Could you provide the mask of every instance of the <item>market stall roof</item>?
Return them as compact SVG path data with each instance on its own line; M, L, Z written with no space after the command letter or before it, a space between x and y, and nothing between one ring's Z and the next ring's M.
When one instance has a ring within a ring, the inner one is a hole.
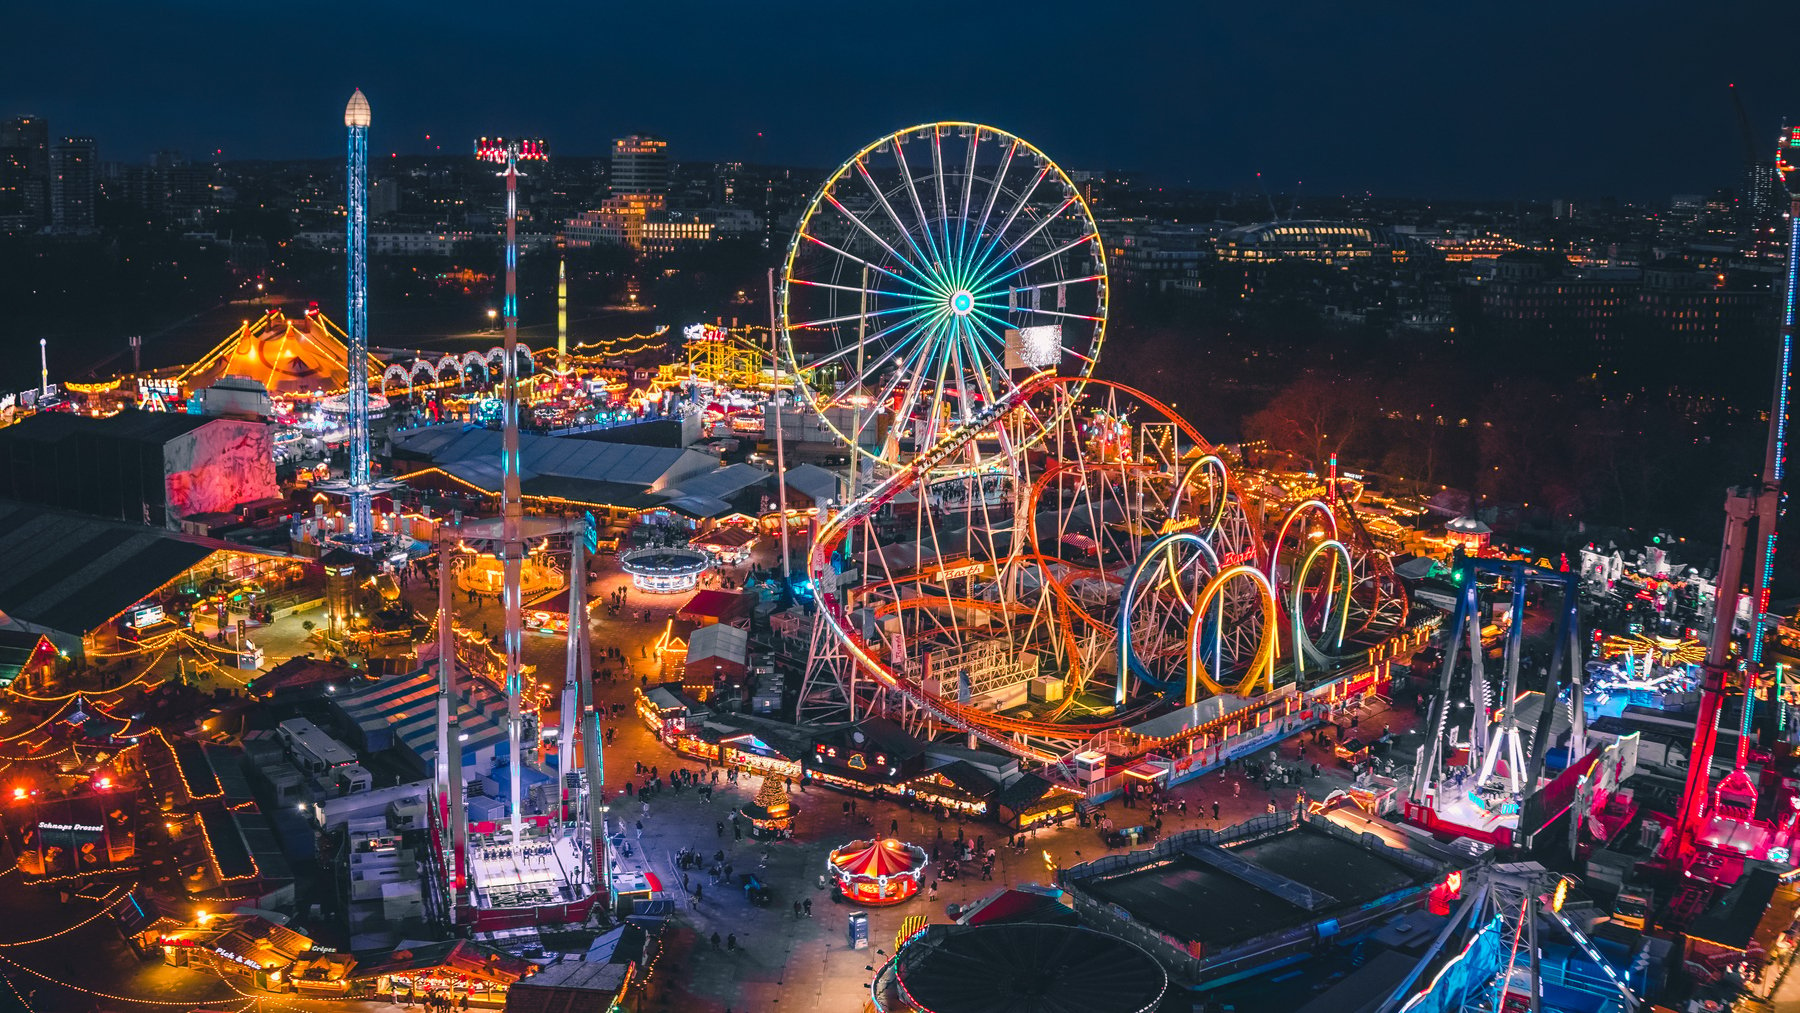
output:
M718 589L703 589L697 591L681 606L676 615L676 619L695 622L708 620L721 621L729 619L746 611L749 600L743 592Z
M689 545L700 548L738 549L753 543L760 537L760 533L752 526L740 524L721 524L690 539Z
M17 678L23 671L41 652L47 650L53 653L55 649L46 637L37 633L13 630L0 630L0 684L6 684Z
M682 479L665 493L672 498L694 497L723 501L737 495L745 490L763 484L771 477L771 473L748 464L737 463Z
M923 864L922 853L916 846L890 838L873 841L856 841L832 853L829 861L845 874L869 878L891 877L916 870Z
M948 781L958 789L975 799L986 799L996 794L998 786L994 780L973 765L965 761L959 760L927 770L925 774L939 776Z
M1465 515L1447 522L1446 527L1448 531L1460 534L1475 535L1492 534L1491 527L1472 516Z
M206 946L252 961L265 968L287 967L300 955L313 949L314 943L308 936L256 914L222 914L207 918L205 925L189 925L164 931L160 938L182 945Z
M132 524L128 524L37 506L0 500L0 557L8 564L0 570L0 615L41 628L74 635L86 635L221 549L273 555L279 554Z
M799 492L816 501L839 498L840 484L836 474L824 468L810 464L802 463L789 468L782 474L787 487Z
M1065 804L1068 797L1076 794L1035 774L1027 773L1001 789L995 796L995 804L1017 815L1027 815L1040 810L1052 809Z
M353 979L362 980L441 969L503 985L510 985L533 972L533 964L487 945L466 940L452 940L438 943L410 943L385 953L359 954Z
M661 492L692 477L719 469L715 458L697 451L520 434L520 459L521 479L526 483L542 477L621 484L642 491ZM480 465L489 465L498 473L502 434L496 430L447 424L424 427L404 436L396 444L396 455L429 462L450 471L449 465L476 465L468 474L486 474L478 470ZM499 488L476 482L483 489ZM530 495L553 495L547 492L534 493Z
M691 665L704 659L716 659L741 665L746 663L748 658L748 632L720 622L695 630L688 640L687 663Z

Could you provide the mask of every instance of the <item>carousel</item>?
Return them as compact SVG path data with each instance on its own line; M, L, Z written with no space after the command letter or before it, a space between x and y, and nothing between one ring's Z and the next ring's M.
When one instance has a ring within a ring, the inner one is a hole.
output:
M865 905L884 905L901 903L918 892L928 858L924 848L894 839L854 841L832 852L828 857L828 867L842 894L853 902Z
M784 838L790 834L794 819L799 811L791 802L780 777L765 776L755 798L740 808L739 812L751 822L750 837L760 840Z
M476 554L460 567L455 577L458 589L486 597L500 598L505 584L504 561L494 555ZM525 559L521 561L520 593L523 598L528 599L561 589L565 584L565 574L549 560L545 545L541 544L531 548Z
M670 594L692 591L698 586L700 577L711 568L711 558L705 551L685 547L648 547L624 553L619 558L620 568L632 577L635 588L649 593Z

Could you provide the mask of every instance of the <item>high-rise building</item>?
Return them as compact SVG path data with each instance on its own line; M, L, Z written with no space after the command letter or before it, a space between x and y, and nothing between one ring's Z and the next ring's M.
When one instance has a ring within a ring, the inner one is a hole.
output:
M0 120L0 218L11 228L35 229L49 223L50 216L49 182L50 174L50 151L47 119L29 115Z
M611 178L611 193L615 198L626 197L650 198L659 206L668 193L669 178L666 140L646 135L632 135L613 140Z
M65 232L91 231L95 225L95 209L97 186L96 143L91 137L64 137L50 150L50 182L51 224L54 231Z

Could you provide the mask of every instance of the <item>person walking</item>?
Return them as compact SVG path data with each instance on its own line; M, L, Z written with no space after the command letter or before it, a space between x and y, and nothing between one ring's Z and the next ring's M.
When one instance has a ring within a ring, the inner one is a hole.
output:
M712 933L710 941L713 949L718 950L721 946L721 935L716 931Z
M1220 816L1220 803L1216 801L1211 802L1212 816L1213 820L1217 821Z
M728 934L727 941L727 947L728 951L735 952L737 948L737 941L734 933Z
M812 917L812 901L810 898L806 898L803 902L803 906L805 917L810 918Z

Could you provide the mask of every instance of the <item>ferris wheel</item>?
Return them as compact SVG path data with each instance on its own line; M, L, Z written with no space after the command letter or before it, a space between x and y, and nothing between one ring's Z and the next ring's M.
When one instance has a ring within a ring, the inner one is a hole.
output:
M861 455L890 464L900 463L1003 398L1028 374L1045 370L1077 378L1090 376L1103 339L1108 309L1105 255L1090 209L1069 175L1032 144L1004 131L975 123L941 122L902 129L865 146L828 177L803 214L789 248L778 299L786 361L825 426ZM974 459L997 460L1042 437L1042 431L1000 432L971 445Z

